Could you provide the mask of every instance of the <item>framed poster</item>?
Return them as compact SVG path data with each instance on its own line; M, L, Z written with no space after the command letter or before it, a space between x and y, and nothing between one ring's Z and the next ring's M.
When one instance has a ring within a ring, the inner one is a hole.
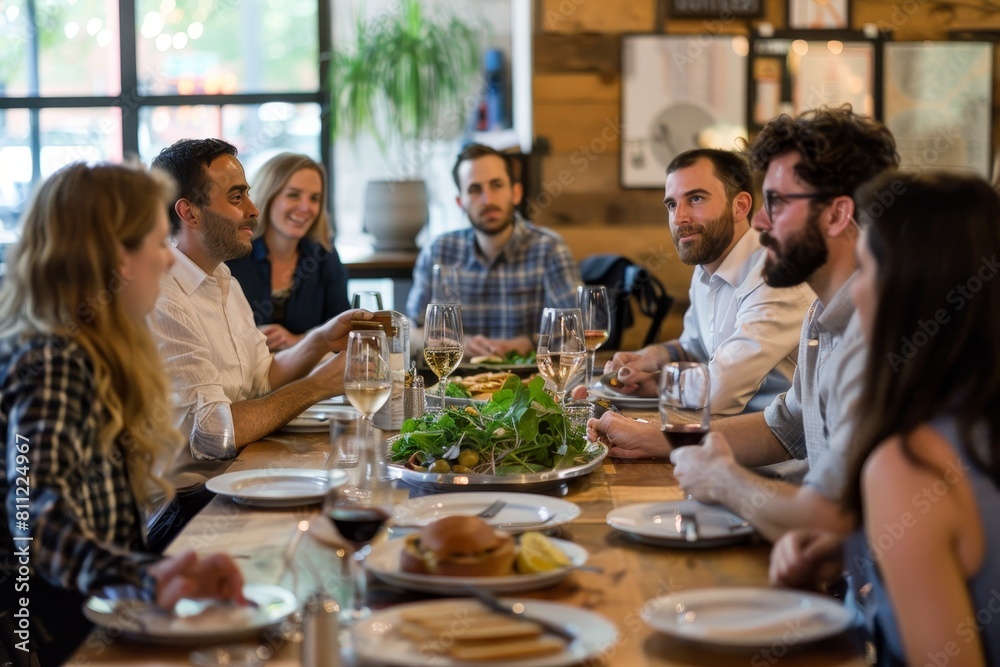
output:
M852 31L783 31L772 37L756 37L751 41L750 83L747 97L749 125L754 130L758 130L771 119L783 113L794 116L816 107L849 104L860 114L877 117L881 115L880 81L881 38L870 39Z
M848 29L850 25L850 0L788 0L787 7L787 21L789 29Z
M680 152L699 147L735 148L737 139L746 137L746 58L750 47L745 36L727 36L642 34L622 36L622 133L620 171L622 187L659 189L664 186L666 165Z
M885 44L883 94L885 123L895 136L903 167L913 169L939 169L972 171L989 180L992 167L991 113L992 107L994 44L979 42L900 42Z

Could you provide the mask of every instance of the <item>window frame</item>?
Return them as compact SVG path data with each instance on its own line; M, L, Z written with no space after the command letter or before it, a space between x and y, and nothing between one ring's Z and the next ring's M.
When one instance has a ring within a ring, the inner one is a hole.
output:
M317 0L318 60L319 88L312 92L283 92L181 95L147 95L139 93L136 12L136 0L119 0L119 21L121 94L116 96L59 96L33 95L0 97L0 110L27 110L30 118L29 146L32 156L32 190L41 183L41 140L40 111L48 109L98 108L118 108L121 112L121 133L123 156L139 156L139 111L144 107L180 107L198 105L221 108L230 105L257 105L270 102L313 103L320 106L319 155L328 175L328 208L331 212L331 225L334 207L332 201L334 170L330 120L329 55L332 51L332 0ZM37 75L38 52L37 31L32 31L27 47L29 51L29 67L34 67ZM35 0L25 0L29 16L36 17Z

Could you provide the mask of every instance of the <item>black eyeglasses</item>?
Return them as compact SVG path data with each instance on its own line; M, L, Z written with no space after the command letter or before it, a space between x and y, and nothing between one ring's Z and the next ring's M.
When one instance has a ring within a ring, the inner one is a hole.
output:
M766 191L764 194L764 208L768 218L773 220L775 213L775 207L777 204L777 212L792 200L807 199L805 200L822 201L834 198L836 195L829 193L795 193L783 194L773 191Z

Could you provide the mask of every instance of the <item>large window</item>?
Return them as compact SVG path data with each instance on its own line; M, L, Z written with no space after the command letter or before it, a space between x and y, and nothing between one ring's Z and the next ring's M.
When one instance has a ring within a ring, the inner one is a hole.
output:
M330 166L327 124L322 112L327 98L325 66L319 55L330 48L330 0L6 0L0 3L0 245L15 237L18 219L36 185L55 170L72 161L120 160L136 155L147 164L161 148L181 138L218 137L235 144L250 177L261 163L278 152L291 150L308 154Z

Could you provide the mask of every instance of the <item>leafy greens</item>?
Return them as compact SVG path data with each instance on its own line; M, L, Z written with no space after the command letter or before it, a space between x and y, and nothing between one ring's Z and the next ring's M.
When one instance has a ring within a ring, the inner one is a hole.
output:
M434 472L446 472L456 465L475 473L501 475L532 473L573 466L592 459L596 454L581 434L573 432L561 408L544 389L544 380L537 376L526 387L517 377L510 377L486 404L461 408L451 408L438 415L426 415L418 419L408 419L402 424L401 435L392 443L389 456L391 461L404 463L415 469L428 467ZM447 461L448 469L443 471L442 464L431 465L442 460ZM474 457L466 451L476 452Z

